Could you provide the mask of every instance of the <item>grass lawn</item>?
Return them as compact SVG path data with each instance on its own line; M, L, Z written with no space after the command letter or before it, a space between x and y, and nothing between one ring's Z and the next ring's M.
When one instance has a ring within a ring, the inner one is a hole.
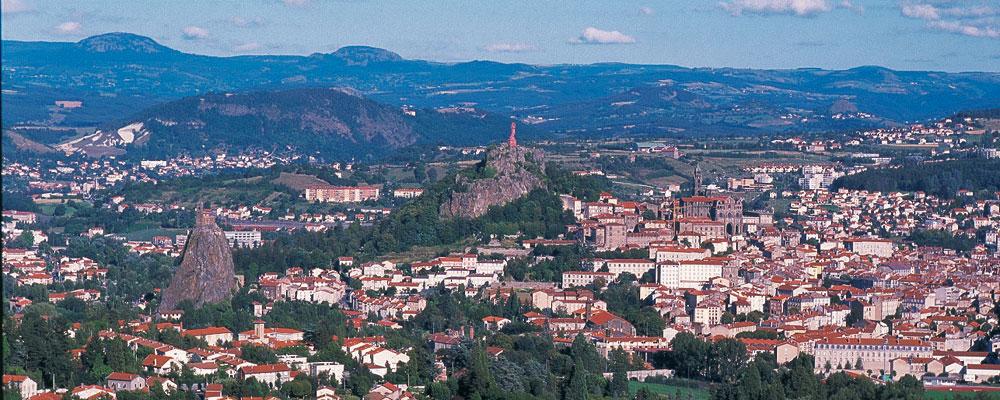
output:
M89 208L93 206L88 202L80 200L75 200L62 204L43 204L39 205L40 210L43 215L53 216L56 208L62 205L66 213L62 216L71 217L81 208Z
M933 391L929 390L925 392L924 398L930 400L951 400L956 398L956 396L961 395L965 398L973 397L977 394L973 392L949 391L942 390L938 391ZM996 399L1000 400L1000 392L987 392L986 395L988 399Z
M137 241L150 241L153 236L168 236L172 238L176 235L185 233L186 229L149 228L148 228L127 233L125 236L128 240Z
M465 248L474 245L474 241L466 239L457 243L434 246L414 246L409 250L404 252L388 254L377 258L380 260L391 260L398 263L410 263L429 259L437 256L442 253L457 252L464 252Z
M649 383L634 381L629 381L629 387L630 393L634 395L641 388L645 387L651 392L656 394L669 395L672 399L679 390L683 398L687 398L689 392L692 400L707 400L710 396L708 390L699 388L692 388L668 385L667 384Z
M793 200L788 198L777 198L775 199L768 199L767 204L774 209L775 213L789 213L790 206Z
M293 173L281 172L278 178L272 179L272 183L286 186L298 191L304 191L308 186L315 185L330 185L326 182L313 175L299 174Z

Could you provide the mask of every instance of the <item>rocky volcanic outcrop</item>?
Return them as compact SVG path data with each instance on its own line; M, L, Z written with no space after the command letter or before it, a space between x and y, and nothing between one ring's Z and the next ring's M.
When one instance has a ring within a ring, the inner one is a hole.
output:
M456 178L456 186L464 188L465 190L453 193L440 207L440 214L445 217L476 218L486 213L491 206L504 205L525 195L533 190L544 186L544 151L527 147L503 144L488 152L483 164L477 168L479 174L486 176L475 179L460 174Z
M175 309L182 301L191 300L197 308L208 303L220 302L227 299L238 289L234 269L234 264L229 243L220 227L216 224L213 215L203 212L198 215L196 225L188 237L181 265L172 277L169 287L163 291L162 299L158 311L162 312Z

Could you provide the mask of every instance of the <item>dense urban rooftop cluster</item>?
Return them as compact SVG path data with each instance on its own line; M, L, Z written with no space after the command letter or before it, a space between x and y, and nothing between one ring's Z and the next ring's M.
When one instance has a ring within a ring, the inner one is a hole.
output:
M281 254L288 261L279 272L240 264L240 308L232 319L212 319L188 304L175 310L153 312L164 281L144 282L149 291L123 289L115 282L155 259L167 265L185 254L186 233L131 240L95 225L55 246L48 243L44 213L5 209L3 263L7 301L13 325L36 326L31 308L42 303L85 310L92 305L122 303L139 310L105 325L75 322L59 334L74 339L66 350L70 362L92 367L94 354L116 345L139 363L101 364L100 373L69 387L35 371L4 375L4 386L17 389L23 398L45 399L66 394L86 399L142 393L184 393L208 400L237 395L225 382L255 382L293 397L395 399L423 397L431 386L467 375L473 366L454 366L454 354L474 346L496 361L513 348L496 338L545 337L557 348L577 350L582 340L608 361L624 354L630 379L666 379L698 377L679 362L691 340L709 344L738 343L743 364L755 356L772 357L779 366L810 355L813 372L827 377L838 372L873 382L898 381L909 375L929 387L957 387L1000 382L997 291L1000 287L1000 192L984 196L962 189L950 199L922 192L882 192L829 187L844 167L832 164L757 163L736 171L755 175L734 185L732 176L726 189L703 184L700 167L695 168L692 187L627 196L604 191L592 196L558 193L558 205L570 221L555 236L533 237L520 233L488 236L457 251L419 252L371 257L357 247L330 263L311 262L307 254ZM117 215L133 209L146 216L185 211L180 205L132 202L125 196L92 196L121 180L151 180L280 162L267 155L182 159L131 166L119 161L90 161L47 168L16 163L4 164L4 176L23 177L31 188L46 190L33 201L69 196L105 201L95 205ZM356 228L352 222L374 221L401 212L390 207L357 205L391 195L376 186L328 186L306 188L306 201L348 203L351 212L287 213L256 203L205 209L225 227L226 239L240 256L256 249L277 254L276 241L335 235ZM441 312L462 312L452 304L480 303L474 318L454 327ZM315 318L332 311L337 320L301 321L287 315L294 307L309 307ZM783 209L748 209L747 192L784 204ZM400 372L425 366L434 379L412 386ZM972 244L965 248L914 239L927 232ZM127 254L108 257L84 246L91 241L119 247ZM423 189L396 189L391 196L420 202ZM776 185L778 176L803 174L798 186ZM600 169L588 169L574 177L606 176ZM331 327L305 329L304 321ZM363 387L348 387L364 375ZM832 143L801 143L829 148Z

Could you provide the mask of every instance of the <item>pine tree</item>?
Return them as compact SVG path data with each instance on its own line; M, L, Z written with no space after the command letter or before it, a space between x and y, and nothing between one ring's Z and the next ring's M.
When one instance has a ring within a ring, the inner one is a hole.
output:
M12 350L8 342L6 334L2 338L2 361L3 365L10 365L9 362L11 357L10 356Z
M477 343L470 351L470 363L468 371L460 385L460 391L465 397L472 398L474 394L482 398L489 398L493 393L496 388L495 380L489 369L489 362L486 353L482 346Z
M520 314L521 310L521 305L519 299L515 293L511 293L505 305L504 310L505 317L511 318L515 318Z
M627 373L628 356L622 349L616 349L611 352L611 367L612 371L611 389L610 391L613 397L619 399L627 397L629 393Z
M588 395L587 379L586 376L587 372L581 365L575 364L570 378L568 382L568 386L564 390L564 400L586 400Z
M738 385L739 398L751 400L761 399L764 391L764 385L760 371L757 362L753 362L747 367L742 375Z
M70 348L68 339L65 332L64 321L59 320L55 315L42 315L38 312L29 312L24 315L19 331L19 336L23 345L25 354L24 361L24 366L27 371L41 371L44 382L39 382L39 387L50 387L54 384L66 383L70 375L71 365L67 352Z
M594 344L587 340L582 334L578 334L574 339L570 349L570 355L576 365L581 365L586 371L595 372L604 371L604 358L598 353Z

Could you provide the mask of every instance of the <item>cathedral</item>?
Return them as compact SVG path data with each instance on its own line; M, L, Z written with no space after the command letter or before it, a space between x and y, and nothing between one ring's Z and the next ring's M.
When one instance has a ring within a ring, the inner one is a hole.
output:
M726 235L743 235L743 199L738 197L722 196L707 196L702 186L702 178L700 165L695 166L693 188L691 197L683 197L680 202L681 214L686 220L709 220L723 226Z
M739 235L743 234L742 216L743 212L743 202L741 198L726 196L690 196L681 199L681 211L684 219L705 219L720 223L724 226L725 235Z

